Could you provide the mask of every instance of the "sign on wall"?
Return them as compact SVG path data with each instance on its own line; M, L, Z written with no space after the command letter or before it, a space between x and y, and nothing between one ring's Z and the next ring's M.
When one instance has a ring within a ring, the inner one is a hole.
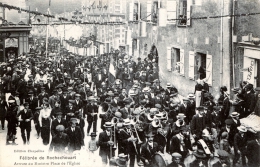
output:
M255 79L255 59L248 57L245 56L244 59L244 69L248 69L244 71L243 74L243 80L248 82L254 85Z
M16 38L8 38L6 39L5 40L5 48L12 47L18 47L18 39Z

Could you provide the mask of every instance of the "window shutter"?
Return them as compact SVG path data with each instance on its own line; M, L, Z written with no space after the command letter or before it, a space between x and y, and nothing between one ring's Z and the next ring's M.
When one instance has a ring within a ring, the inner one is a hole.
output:
M176 16L176 11L177 7L176 0L168 0L167 3L167 20L169 21L166 21L170 24L176 24L176 20L172 20L170 19L174 19L178 18Z
M192 0L187 0L187 25L190 26L191 24L191 19L190 21L191 16L190 18L191 14L191 10Z
M194 80L194 62L195 56L194 58L195 55L193 51L189 51L189 78L193 80Z
M184 75L184 49L180 49L180 74L183 75Z
M134 4L133 3L129 3L129 21L133 21L133 14Z
M151 14L152 2L151 1L147 1L147 16L149 16L145 19L148 21L151 21Z
M207 55L206 66L206 76L207 82L211 87L212 85L212 55Z
M141 18L141 4L142 3L138 2L138 20L142 19Z
M172 67L171 58L171 47L167 47L167 69L168 71L172 71Z

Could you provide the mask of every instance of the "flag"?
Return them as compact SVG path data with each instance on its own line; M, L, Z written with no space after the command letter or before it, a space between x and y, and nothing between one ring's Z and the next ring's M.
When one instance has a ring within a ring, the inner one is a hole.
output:
M116 74L115 63L113 57L114 56L111 56L110 61L109 69L108 80L110 85L113 84L116 78Z

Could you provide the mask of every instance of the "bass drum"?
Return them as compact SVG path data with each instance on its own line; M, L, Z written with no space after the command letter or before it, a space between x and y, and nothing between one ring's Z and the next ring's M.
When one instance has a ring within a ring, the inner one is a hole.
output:
M166 153L163 154L159 152L154 155L153 165L151 166L156 167L165 167L172 162L172 156L170 154Z

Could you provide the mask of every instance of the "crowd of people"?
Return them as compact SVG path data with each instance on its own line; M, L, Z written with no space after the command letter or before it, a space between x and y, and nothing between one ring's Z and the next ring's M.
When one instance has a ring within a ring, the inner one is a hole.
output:
M21 136L24 144L30 144L31 124L35 125L38 138L42 138L43 145L49 145L49 151L62 154L71 154L77 150L88 149L93 158L95 151L99 150L99 154L104 165L109 164L113 166L128 166L132 167L136 165L148 167L159 166L179 167L184 166L223 166L236 166L241 158L243 166L256 167L260 165L258 155L260 146L259 141L259 132L254 132L240 123L240 119L245 118L251 114L259 115L260 111L259 104L259 87L255 88L244 80L239 87L233 88L234 99L232 101L226 87L222 86L220 90L220 97L216 100L209 91L209 87L205 79L198 80L194 93L190 93L186 96L179 95L178 90L173 83L167 83L165 88L161 86L158 68L158 55L152 52L143 60L139 57L136 63L132 57L117 50L100 56L90 56L86 57L74 55L65 52L58 56L50 55L46 57L38 54L23 54L15 58L9 58L6 62L1 64L1 105L0 114L2 129L3 131L7 120L7 132L6 145L15 145L17 126L21 131ZM109 72L111 60L117 71L115 79L111 78ZM91 137L90 143L84 143L85 137ZM103 130L97 134L97 126ZM97 125L99 118L102 124ZM87 131L83 130L86 125Z

